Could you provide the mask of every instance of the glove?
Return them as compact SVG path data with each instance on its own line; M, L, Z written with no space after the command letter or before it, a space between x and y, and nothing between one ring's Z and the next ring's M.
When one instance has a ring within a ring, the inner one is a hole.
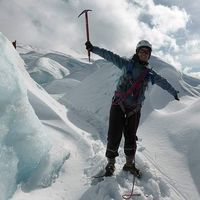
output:
M175 99L175 100L179 101L180 100L178 96L178 92L179 94L178 90L174 97Z
M92 51L93 47L93 46L90 41L87 41L85 44L86 48L88 51Z

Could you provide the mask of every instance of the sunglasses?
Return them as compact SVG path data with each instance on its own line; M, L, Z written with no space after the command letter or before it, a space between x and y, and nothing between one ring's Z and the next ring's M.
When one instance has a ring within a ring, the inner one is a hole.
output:
M151 52L147 49L140 49L138 53L149 55L150 53Z

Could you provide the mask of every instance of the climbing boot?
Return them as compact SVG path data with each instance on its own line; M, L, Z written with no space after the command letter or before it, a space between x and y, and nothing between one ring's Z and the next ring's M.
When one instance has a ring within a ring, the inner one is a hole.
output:
M129 164L127 163L123 166L123 170L126 171L130 172L132 174L138 178L141 178L142 174L140 170L136 168L134 163Z
M114 158L112 159L108 158L108 162L105 168L106 172L105 171L105 176L112 176L115 170L115 159Z

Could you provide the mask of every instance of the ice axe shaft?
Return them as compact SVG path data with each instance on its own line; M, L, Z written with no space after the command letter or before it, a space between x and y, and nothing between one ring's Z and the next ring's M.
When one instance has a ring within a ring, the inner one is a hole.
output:
M85 13L85 19L86 29L86 33L87 41L91 40L89 38L89 29L88 16L88 11L93 11L89 9L85 9L87 10L82 11L80 15L77 17L79 17L83 14ZM89 63L90 61L90 52L88 49L88 53Z

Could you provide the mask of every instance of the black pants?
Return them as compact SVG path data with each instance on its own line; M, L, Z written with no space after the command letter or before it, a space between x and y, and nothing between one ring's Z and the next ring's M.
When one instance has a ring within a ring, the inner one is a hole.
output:
M126 156L135 156L136 148L137 148L136 139L136 134L138 127L140 119L140 110L135 113L126 119L125 114L120 107L121 106L116 105L112 105L110 110L109 125L108 135L107 140L107 144L106 157L110 158L114 158L119 155L118 150L122 136L122 133L124 133L125 142L124 145L124 152Z

